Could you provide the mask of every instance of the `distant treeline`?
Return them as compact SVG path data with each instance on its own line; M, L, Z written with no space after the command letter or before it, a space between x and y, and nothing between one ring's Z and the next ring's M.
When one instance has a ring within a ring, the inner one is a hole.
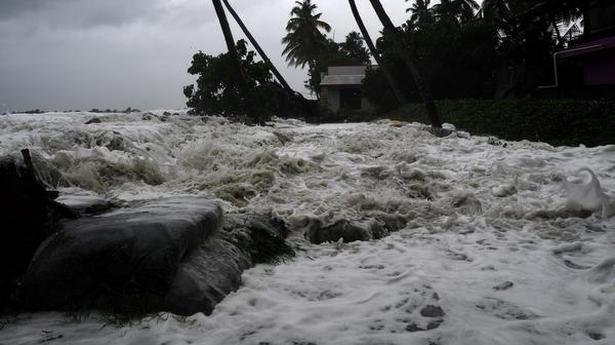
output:
M94 108L86 112L95 113L124 113L128 114L131 113L140 112L142 111L136 108L128 107L125 110L111 109L108 108L103 110L97 109L99 108ZM42 114L51 112L53 111L43 110L37 108L33 110L21 111L9 112L15 114ZM82 112L81 110L65 110L61 112L65 113ZM6 112L2 114L5 115L10 113ZM57 109L52 112L59 112Z

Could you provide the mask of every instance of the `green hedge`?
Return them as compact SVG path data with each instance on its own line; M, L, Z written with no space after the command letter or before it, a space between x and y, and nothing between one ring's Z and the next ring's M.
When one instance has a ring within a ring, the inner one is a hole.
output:
M478 135L490 135L509 140L523 140L542 141L557 146L565 145L570 146L585 145L589 147L602 145L615 144L615 101L607 100L554 100L523 100L505 101L483 100L456 100L438 101L438 107L443 121L454 124L457 128ZM389 113L386 117L399 120L421 122L425 123L427 118L423 104L410 104Z

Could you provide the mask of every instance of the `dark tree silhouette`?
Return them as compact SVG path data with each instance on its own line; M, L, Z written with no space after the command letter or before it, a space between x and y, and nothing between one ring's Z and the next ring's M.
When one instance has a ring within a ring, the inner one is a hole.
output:
M412 52L401 32L395 27L379 0L369 0L383 26L385 35L388 35L403 59L404 63L412 75L419 93L425 104L426 110L432 127L438 128L442 128L442 123L438 114L437 108L434 101L429 87L425 82L422 74L413 59Z
M408 102L401 90L396 79L394 77L389 65L384 63L379 52L373 42L368 32L357 8L355 0L349 0L349 3L351 10L363 37L371 53L375 60L381 68L389 85L400 105Z
M276 67L273 64L269 58L253 36L248 29L239 16L230 4L228 0L223 0L224 4L230 13L236 21L248 39L275 76L279 83L289 92L295 94L294 90L292 89Z
M314 69L317 60L327 48L327 39L320 30L324 30L329 33L331 29L329 24L320 20L322 13L315 13L317 6L312 4L311 0L295 1L296 6L291 11L291 18L286 27L287 35L282 39L282 43L286 45L283 53L291 66L302 67L309 66L311 71Z
M229 55L234 62L235 68L234 68L239 84L240 89L245 96L249 92L246 79L241 65L241 60L237 52L233 35L231 30L223 7L220 0L212 0L226 43Z
M431 23L435 21L434 10L430 7L431 1L429 0L416 0L412 6L405 11L412 13L410 21L415 24L422 24ZM414 0L406 0L407 3Z

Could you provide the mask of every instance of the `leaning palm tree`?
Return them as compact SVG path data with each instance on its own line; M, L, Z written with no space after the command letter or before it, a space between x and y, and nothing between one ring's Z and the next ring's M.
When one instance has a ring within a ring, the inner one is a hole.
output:
M281 74L271 61L259 44L250 32L237 13L234 9L230 4L228 0L223 0L224 4L228 10L240 27L248 39L257 51L262 59L267 64L269 68L276 77L278 81L284 89L293 94L295 93Z
M396 49L400 54L406 66L412 75L419 93L425 104L428 117L432 127L441 128L442 124L434 101L429 87L425 82L423 76L415 62L416 58L412 55L412 51L401 33L394 25L379 0L369 0L384 28L384 33L389 36Z
M400 88L399 85L392 72L390 66L383 61L380 54L366 28L358 10L355 0L349 0L349 4L354 17L371 54L377 63L381 68L390 87L400 105L407 103L407 100Z
M430 7L431 3L431 0L416 0L411 7L406 9L406 12L412 12L410 20L412 23L421 24L430 23L434 21L434 17L433 8ZM406 0L406 2L410 2L413 0Z
M248 91L248 87L246 78L242 68L241 61L236 48L234 38L227 19L226 14L220 0L212 0L225 40L227 46L228 52L235 66L234 71L237 77L239 83L239 87L241 91L244 96Z
M289 65L304 68L307 64L311 70L315 67L316 61L328 44L325 36L321 31L330 32L331 28L329 24L321 20L322 13L315 13L317 6L309 0L295 1L295 7L290 11L291 17L286 27L287 35L281 40L286 46L283 52Z

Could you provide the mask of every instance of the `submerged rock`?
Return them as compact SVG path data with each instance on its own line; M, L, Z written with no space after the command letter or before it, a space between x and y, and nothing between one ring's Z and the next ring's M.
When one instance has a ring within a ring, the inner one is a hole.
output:
M97 124L102 123L102 120L100 118L96 117L93 118L85 122L86 125L93 124Z
M386 231L380 223L372 219L361 221L353 221L342 219L330 225L324 226L321 221L317 220L312 221L305 234L306 238L311 242L315 244L319 244L327 242L336 242L341 239L346 243L357 241L368 241L376 238L380 238L384 236Z

